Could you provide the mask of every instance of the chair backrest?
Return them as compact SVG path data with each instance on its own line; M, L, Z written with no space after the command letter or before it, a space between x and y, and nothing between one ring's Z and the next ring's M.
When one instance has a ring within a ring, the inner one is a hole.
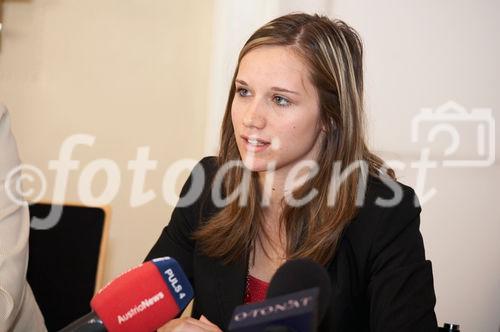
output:
M109 207L89 207L74 205L63 205L62 212L59 222L52 228L45 230L30 229L29 258L27 278L45 319L46 325L49 331L57 331L90 311L90 301L94 294L102 285L102 280L106 243L108 236ZM50 203L36 203L29 206L31 218L35 217L42 218L48 215L52 206Z

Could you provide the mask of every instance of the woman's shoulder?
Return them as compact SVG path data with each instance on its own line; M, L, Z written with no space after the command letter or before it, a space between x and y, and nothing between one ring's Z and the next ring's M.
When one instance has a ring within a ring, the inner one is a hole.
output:
M208 169L217 169L218 165L218 157L216 156L204 156L199 162L199 164L204 165L202 166Z
M398 181L387 177L381 177L369 176L364 189L363 199L357 202L358 208L357 214L345 231L345 236L352 242L363 247L370 247L374 242L383 243L392 241L404 230L413 225L417 224L416 230L418 231L419 217L421 210L420 204L417 196L413 188Z
M204 175L208 178L213 177L219 168L218 157L216 156L206 156L202 158L201 158L195 167L195 170L197 167L201 167L204 171Z
M209 183L219 168L216 156L205 156L196 163L192 170L181 191L180 196L183 199L189 192L193 191L196 193L201 194L207 190L207 183Z
M417 196L413 188L386 175L382 176L376 176L370 175L368 178L365 193L365 204L360 207L369 208L381 208L391 210L413 206L416 210L420 210L420 204Z
M189 212L195 214L191 219L197 222L201 219L207 219L212 215L216 213L218 209L213 203L211 199L211 184L219 168L218 158L215 156L205 156L195 165L181 191L179 203L177 204L183 206L188 205Z

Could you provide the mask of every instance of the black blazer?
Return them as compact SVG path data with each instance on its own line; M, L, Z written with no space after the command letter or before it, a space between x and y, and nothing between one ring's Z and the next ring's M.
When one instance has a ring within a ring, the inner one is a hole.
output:
M389 199L394 196L394 190L378 179L369 177L364 203L356 216L345 230L334 258L326 267L331 279L333 292L325 319L321 322L320 331L356 332L361 331L384 332L418 331L425 332L438 331L434 310L435 300L431 263L425 259L423 243L419 228L420 208L414 192L410 187L397 183L403 194L403 198L397 206L389 208L380 207L374 203L377 198ZM196 242L189 237L201 222L208 220L217 210L210 198L210 182L217 170L216 157L206 157L195 167L203 167L207 178L201 196L190 207L175 207L170 221L147 256L147 260L157 257L170 256L178 261L193 285L195 296L192 315L197 318L203 314L222 329L226 329L235 307L243 303L248 262L248 257L243 257L237 264L225 265L219 260L207 257L200 252ZM189 191L191 183L191 175L181 191L181 198Z

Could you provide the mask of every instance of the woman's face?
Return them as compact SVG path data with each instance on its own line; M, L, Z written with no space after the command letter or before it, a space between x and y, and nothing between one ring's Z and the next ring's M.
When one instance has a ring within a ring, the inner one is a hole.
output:
M235 136L240 155L246 167L253 171L265 171L270 163L274 161L276 171L287 171L302 160L316 160L318 155L323 134L320 118L319 100L315 88L310 81L308 69L302 59L288 48L283 46L261 46L249 52L242 58L235 82L236 90L231 109L231 113Z

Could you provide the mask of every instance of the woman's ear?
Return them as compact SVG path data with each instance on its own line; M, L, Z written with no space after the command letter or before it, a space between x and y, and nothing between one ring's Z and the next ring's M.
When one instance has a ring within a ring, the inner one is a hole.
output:
M330 119L326 120L330 122L330 127L333 132L336 128L334 121L331 117ZM324 122L321 127L321 130L326 133L328 132L328 129Z

